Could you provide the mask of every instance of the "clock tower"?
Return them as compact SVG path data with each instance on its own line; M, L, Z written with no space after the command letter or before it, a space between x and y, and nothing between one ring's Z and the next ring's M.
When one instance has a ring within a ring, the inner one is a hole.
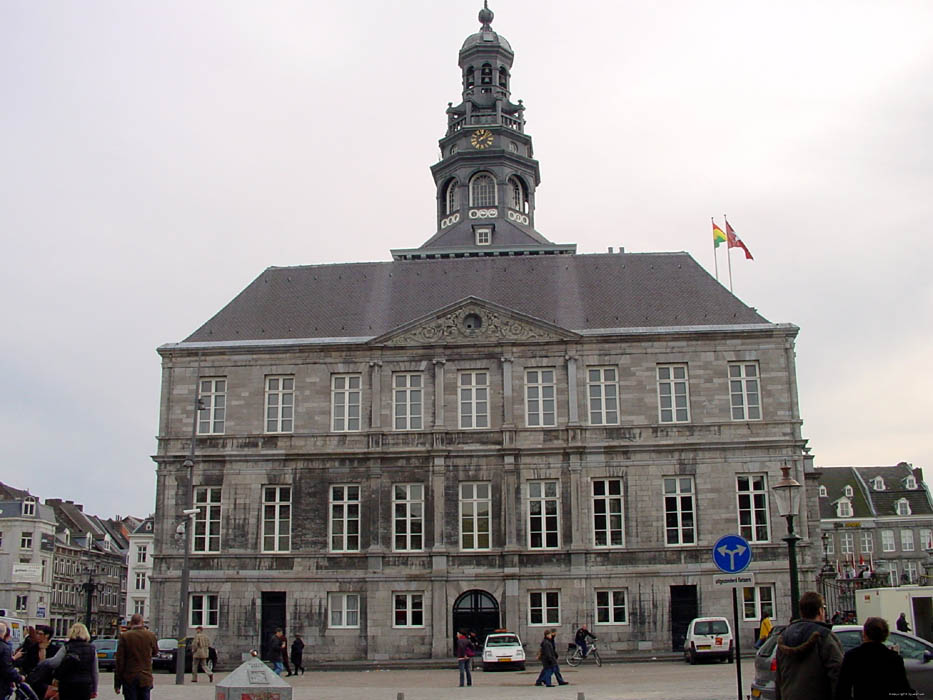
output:
M533 156L532 138L525 131L524 107L521 100L512 103L510 85L514 53L508 41L492 29L493 14L486 2L479 14L480 30L466 38L459 53L463 99L458 105L448 104L446 133L439 141L441 160L431 167L437 194L437 232L418 249L391 251L395 259L537 254L566 254L575 252L575 245L555 245L535 230L535 190L540 181L539 165Z

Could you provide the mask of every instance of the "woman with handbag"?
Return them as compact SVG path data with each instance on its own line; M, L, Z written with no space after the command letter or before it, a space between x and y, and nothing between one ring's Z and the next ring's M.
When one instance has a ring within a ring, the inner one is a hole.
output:
M90 635L85 625L77 622L69 630L69 639L65 646L65 653L54 674L53 686L57 686L59 700L90 700L97 697L98 681L98 667L96 650L90 642Z

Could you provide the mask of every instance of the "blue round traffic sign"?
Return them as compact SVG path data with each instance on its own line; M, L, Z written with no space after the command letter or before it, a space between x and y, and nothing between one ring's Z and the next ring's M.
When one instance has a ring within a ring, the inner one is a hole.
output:
M731 534L721 537L715 544L712 551L714 564L724 573L733 574L743 571L748 567L752 559L752 551L748 541L738 535Z

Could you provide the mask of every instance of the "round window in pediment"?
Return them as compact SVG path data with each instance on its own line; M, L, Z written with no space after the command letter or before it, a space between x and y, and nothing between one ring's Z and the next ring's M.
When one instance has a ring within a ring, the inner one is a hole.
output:
M482 325L482 319L477 313L468 313L463 319L463 325L466 330L472 330L474 331L480 329Z

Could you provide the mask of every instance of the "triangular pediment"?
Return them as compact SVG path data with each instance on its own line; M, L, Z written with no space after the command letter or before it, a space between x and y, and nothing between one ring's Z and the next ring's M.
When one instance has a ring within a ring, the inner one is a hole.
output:
M550 323L475 297L469 297L412 321L370 341L373 345L399 346L493 344L509 343L548 342L577 339L578 334Z

